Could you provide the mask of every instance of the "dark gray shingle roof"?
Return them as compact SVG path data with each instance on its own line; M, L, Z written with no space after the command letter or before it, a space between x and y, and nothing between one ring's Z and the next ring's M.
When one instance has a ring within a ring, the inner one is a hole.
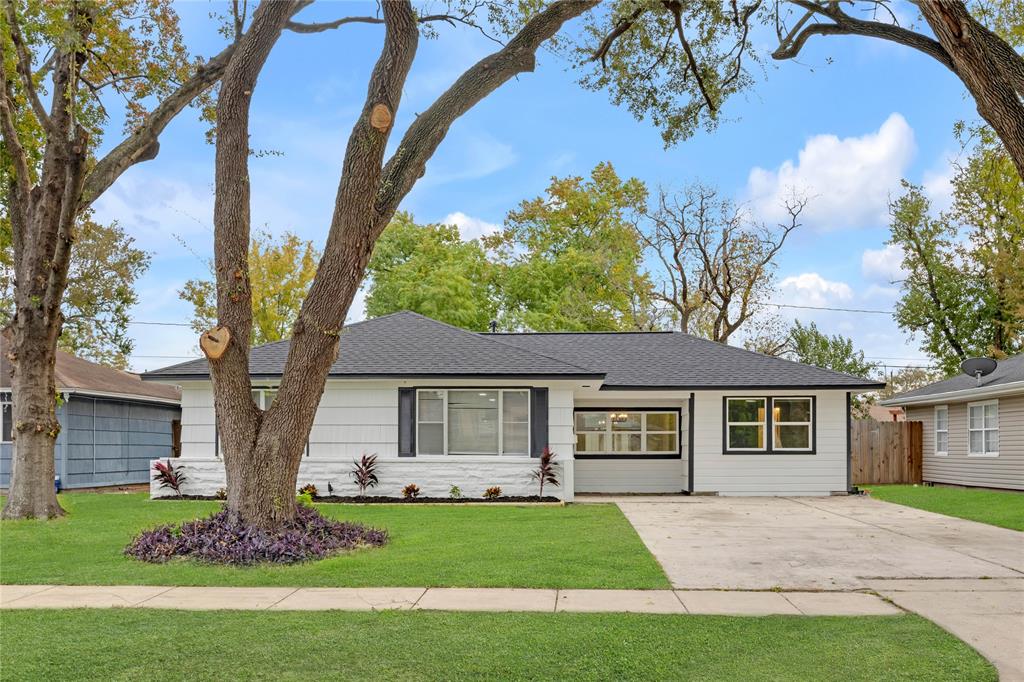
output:
M454 327L411 312L401 312L345 326L341 336L339 355L330 370L330 376L345 377L514 376L551 376L600 378L601 373L524 349L512 347L476 333ZM288 340L254 347L250 352L250 372L253 376L276 377L282 373L289 349ZM148 379L206 377L210 373L206 359L200 359L152 371L144 375Z
M762 354L677 332L582 333L495 334L491 336L512 345L561 359L573 358L573 363L606 373L603 387L645 389L658 387L688 389L708 388L829 387L865 388L884 386L879 382Z
M605 388L723 388L816 387L863 388L881 387L881 383L760 354L676 332L627 333L481 334L453 327L407 311L345 326L338 357L329 374L335 377L419 377L442 376L604 377ZM275 377L281 375L288 352L287 340L251 349L250 372L256 377ZM208 377L207 360L200 359L156 370L143 376L155 380L202 378Z
M981 378L980 383L977 378L962 374L910 391L897 395L885 402L898 401L911 398L925 398L929 396L951 392L975 389L986 389L1016 382L1024 382L1024 354L997 361L997 368L990 374Z

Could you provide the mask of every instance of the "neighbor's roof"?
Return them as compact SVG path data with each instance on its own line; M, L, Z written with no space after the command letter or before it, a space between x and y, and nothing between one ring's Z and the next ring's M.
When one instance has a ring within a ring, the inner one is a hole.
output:
M977 378L963 374L900 394L880 403L884 405L899 405L934 402L945 400L964 400L991 395L1016 392L1024 393L1024 354L997 361L997 368L990 374L981 378L980 383Z
M346 326L342 332L339 356L329 371L331 377L374 378L495 376L603 379L603 388L614 389L780 387L876 388L884 384L764 355L674 332L522 334L486 334L464 330L409 312L401 312ZM250 373L256 378L273 378L281 376L289 348L287 340L253 348L250 352ZM208 378L207 360L200 359L149 372L143 378L160 381Z
M139 375L90 362L58 350L55 365L55 377L58 390L103 396L112 396L176 402L180 402L180 392L177 387L143 382ZM11 382L11 368L8 358L8 342L4 335L0 334L0 390L10 390Z

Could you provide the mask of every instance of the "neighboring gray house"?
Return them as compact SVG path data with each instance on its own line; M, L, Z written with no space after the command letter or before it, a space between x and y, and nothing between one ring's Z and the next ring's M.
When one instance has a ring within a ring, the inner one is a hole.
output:
M902 394L880 403L886 406L905 408L907 421L923 421L923 481L928 482L970 486L1024 490L1024 354L998 361L993 373L979 378L961 375Z
M528 478L545 446L554 451L561 466L562 486L545 490L570 501L576 493L695 493L733 495L824 495L849 491L849 410L851 393L880 388L881 383L755 353L676 332L624 333L478 333L450 326L413 313L402 312L346 326L311 430L298 481L343 495L356 493L349 474L353 460L364 454L378 454L379 494L397 496L403 485L416 482L427 496L447 496L453 484L475 498L488 486L499 485L507 495L534 494L537 486ZM142 379L179 384L182 390L182 465L187 473L186 494L211 494L225 485L208 363L205 358L146 373ZM274 401L290 344L286 340L250 349L253 401L264 410Z
M58 350L56 361L57 392L63 397L56 414L62 427L55 446L55 470L62 488L76 488L148 483L151 460L173 456L180 427L180 392L176 387L142 382L137 375L89 362ZM13 426L10 382L11 370L7 358L7 343L0 335L0 488L6 489L10 483L14 430Z

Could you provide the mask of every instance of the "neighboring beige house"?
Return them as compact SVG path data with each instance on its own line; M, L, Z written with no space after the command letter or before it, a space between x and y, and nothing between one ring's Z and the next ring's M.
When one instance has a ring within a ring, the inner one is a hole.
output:
M907 421L923 421L923 481L928 482L983 487L1024 490L1024 354L998 361L997 367L990 375L979 378L961 375L880 402L884 407L904 407Z
M902 407L888 407L878 404L871 404L868 408L868 418L883 422L887 422L906 421L906 414Z

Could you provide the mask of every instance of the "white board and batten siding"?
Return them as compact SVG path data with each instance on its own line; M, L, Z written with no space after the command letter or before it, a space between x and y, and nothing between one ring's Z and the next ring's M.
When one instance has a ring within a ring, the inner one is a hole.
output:
M577 459L574 468L576 480L576 492L608 494L625 493L643 494L680 493L687 490L688 460L688 407L689 393L652 391L644 392L604 391L595 396L593 392L574 401L577 408L625 411L642 408L661 408L679 410L679 440L680 456L672 459L655 459L625 456L614 459Z
M724 495L754 495L799 496L824 495L847 492L847 415L846 392L841 390L802 391L798 390L758 390L754 391L698 391L695 396L694 471L694 492ZM726 396L753 397L813 396L815 400L816 450L815 454L726 454L723 433L723 401Z
M968 451L968 401L939 403L948 407L948 455L937 455L935 445L935 405L906 407L907 421L923 421L923 481L966 486L1024 490L1024 395L998 397L999 451L997 456L969 456Z
M349 474L355 460L366 454L377 454L379 484L371 493L397 497L405 484L416 483L424 496L447 497L453 485L458 486L466 497L480 497L486 488L500 485L504 494L515 496L537 494L537 484L528 476L537 464L537 459L526 456L398 456L398 387L416 385L409 382L328 381L310 433L308 453L301 461L298 484L314 483L322 494L327 494L329 483L337 495L355 495L357 490ZM176 463L185 467L187 480L183 490L185 494L210 495L226 485L223 464L217 455L214 401L209 382L190 382L182 385L182 455ZM545 487L545 494L571 500L574 487L572 452L574 442L573 425L572 388L554 382L549 388L549 447L556 453L561 464L561 487ZM151 494L167 495L168 491L159 489L153 484ZM455 387L467 382L443 382ZM536 382L514 382L523 385L541 385ZM510 386L513 382L501 382L499 386ZM432 382L430 386L439 386L442 382Z

